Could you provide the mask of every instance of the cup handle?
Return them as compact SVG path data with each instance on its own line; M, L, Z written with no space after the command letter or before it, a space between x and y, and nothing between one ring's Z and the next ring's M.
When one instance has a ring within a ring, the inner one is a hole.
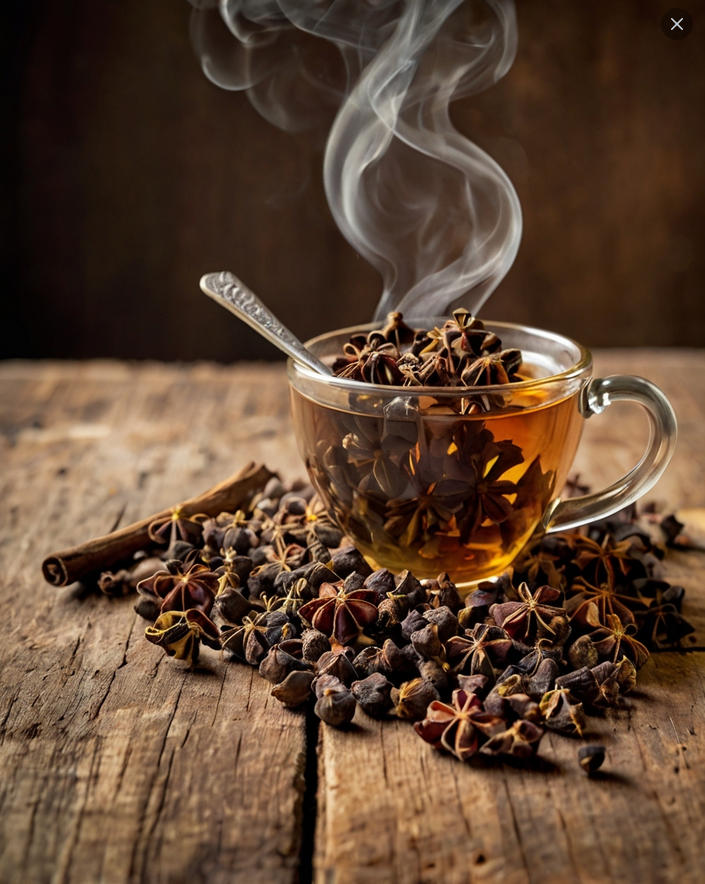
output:
M672 456L677 441L677 425L674 410L663 392L652 383L640 377L616 375L604 378L592 378L581 391L580 410L584 418L601 414L612 402L621 400L636 402L643 406L649 418L650 436L646 451L637 465L617 482L598 492L563 500L559 498L551 503L542 520L542 526L547 533L570 530L591 522L608 517L637 500L653 486L663 473Z

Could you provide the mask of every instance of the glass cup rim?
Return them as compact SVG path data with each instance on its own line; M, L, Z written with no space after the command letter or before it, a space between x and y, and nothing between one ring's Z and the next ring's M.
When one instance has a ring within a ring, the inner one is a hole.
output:
M382 392L399 395L428 396L439 398L446 396L457 398L460 392L489 394L502 392L506 395L514 392L520 394L533 389L551 386L580 377L592 365L592 355L588 348L571 338L554 332L522 324L491 320L482 320L489 331L505 329L517 330L554 343L564 347L569 345L577 349L579 357L572 366L556 374L503 384L496 384L477 387L452 387L380 385L332 375L322 375L288 358L290 373L299 374L308 380L360 394L369 393L378 395ZM307 340L304 345L309 349L334 336L350 336L354 333L367 332L384 327L385 320L328 331ZM413 328L418 323L444 324L450 317L433 317L427 320L409 320Z

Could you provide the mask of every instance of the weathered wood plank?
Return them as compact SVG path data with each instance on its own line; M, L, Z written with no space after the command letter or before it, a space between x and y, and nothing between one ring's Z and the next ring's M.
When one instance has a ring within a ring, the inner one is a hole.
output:
M467 882L619 882L698 882L702 880L702 820L705 809L705 769L702 764L705 727L705 654L661 654L645 669L639 692L624 710L591 720L587 738L603 742L609 750L603 774L589 781L577 765L578 741L550 734L540 748L546 762L529 771L504 765L460 764L426 746L406 723L377 723L359 711L348 732L321 726L321 778L317 841L317 881L343 884L385 881L463 884Z
M6 363L0 367L0 441L2 456L0 535L2 620L0 632L6 653L0 683L0 881L293 881L297 870L306 736L303 717L276 707L256 673L204 652L203 666L192 674L145 642L129 600L111 600L48 587L39 578L39 561L47 550L75 543L203 490L249 459L264 461L290 479L303 474L290 433L283 366L194 366ZM644 670L639 696L623 711L591 723L610 750L605 775L589 782L575 764L576 742L549 736L543 747L549 762L533 771L461 765L432 751L404 723L377 724L360 713L349 733L321 729L316 867L319 881L528 882L697 881L703 841L703 654L658 654ZM705 422L705 355L696 353L624 352L597 355L597 371L641 373L663 386L680 414L681 440L671 468L651 495L671 508L703 506L705 463L700 441ZM615 477L638 460L645 438L626 406L617 405L588 423L576 466L594 487ZM698 624L698 646L705 645L705 593L701 590L702 558L696 552L669 557L668 567L688 588L687 613Z
M288 401L282 366L251 366L242 368L7 363L0 368L0 398L3 454L0 595L4 612L0 629L5 655L0 687L0 880L31 882L293 881L296 875L301 833L301 806L306 745L304 716L284 710L269 695L269 686L249 668L231 664L205 649L200 667L192 673L143 640L144 622L134 614L131 599L114 600L46 586L37 568L42 555L57 545L71 544L168 505L219 480L252 453L299 475L303 472L288 440Z
M315 866L319 884L362 884L393 881L402 884L489 884L562 884L567 880L590 884L613 882L694 884L703 880L705 827L705 652L655 654L641 673L639 689L623 710L588 720L592 731L585 737L605 743L609 751L603 774L589 781L577 765L578 742L549 733L540 750L545 761L532 770L479 762L462 765L426 746L406 723L377 723L359 711L348 733L321 726L319 745L320 771ZM705 452L701 443L705 422L705 354L694 352L617 351L596 354L596 371L601 374L625 373L645 375L661 386L673 401L680 423L680 445L666 474L649 495L668 509L705 506ZM587 422L575 469L596 489L625 473L639 460L647 439L647 424L637 408L619 403ZM666 562L665 574L687 586L686 613L696 623L696 646L705 647L705 555L675 552Z

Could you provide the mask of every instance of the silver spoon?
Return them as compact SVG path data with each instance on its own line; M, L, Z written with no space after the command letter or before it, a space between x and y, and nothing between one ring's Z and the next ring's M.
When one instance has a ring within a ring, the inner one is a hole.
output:
M200 281L200 286L203 292L233 313L298 363L322 375L332 376L332 370L311 353L267 308L248 287L229 271L205 274Z

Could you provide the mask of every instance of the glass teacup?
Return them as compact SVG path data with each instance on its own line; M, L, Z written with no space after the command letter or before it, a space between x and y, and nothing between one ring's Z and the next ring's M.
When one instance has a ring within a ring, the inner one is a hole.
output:
M499 336L506 348L519 348L523 355L521 382L483 387L392 387L321 375L288 361L292 412L298 445L312 482L331 514L372 565L398 571L408 568L418 577L435 577L446 570L457 584L466 585L502 573L536 529L566 530L610 515L643 495L658 480L673 453L677 432L674 411L663 393L646 379L626 376L593 378L591 353L574 341L546 331L499 322L485 322L486 328ZM599 413L613 400L634 400L645 408L651 424L650 442L640 462L621 480L597 493L563 500L560 496L579 443L584 419ZM377 325L334 331L307 342L307 347L326 364L331 364L353 332L368 332ZM423 326L443 325L444 319L430 319Z

